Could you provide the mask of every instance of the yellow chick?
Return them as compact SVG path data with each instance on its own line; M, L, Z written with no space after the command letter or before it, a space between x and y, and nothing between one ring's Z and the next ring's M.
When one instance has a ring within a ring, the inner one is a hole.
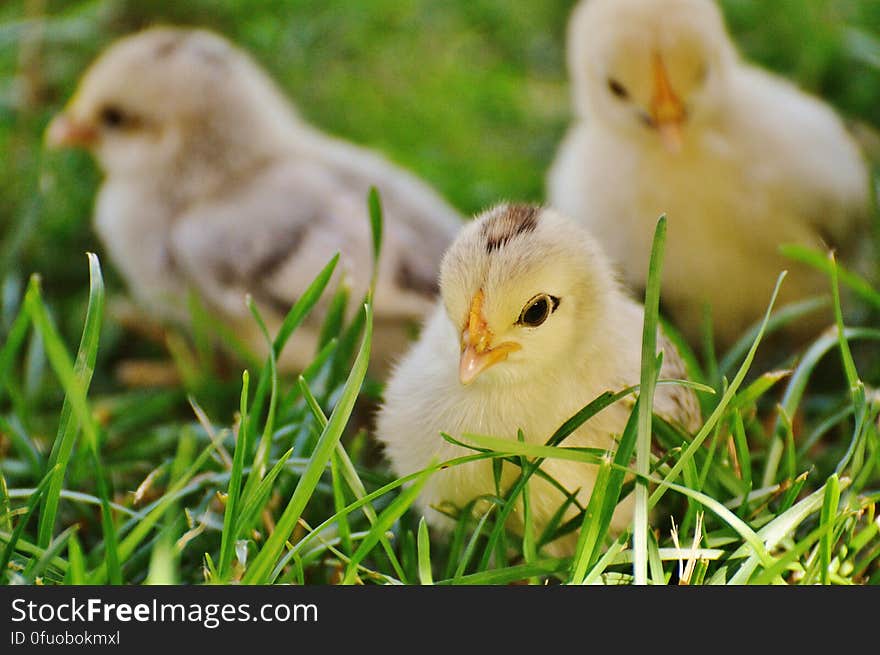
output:
M541 444L582 407L608 390L617 391L639 382L644 308L625 293L596 240L578 223L550 209L524 205L498 205L465 226L444 257L441 268L441 295L419 338L396 365L386 387L375 430L396 475L403 476L472 452L442 439L441 431L458 438L467 433L517 440L520 428L527 442ZM453 523L437 508L450 505L461 508L480 495L496 493L492 463L484 460L439 470L428 479L416 503L431 524L443 532ZM620 401L600 411L566 439L565 446L613 449L632 408ZM701 424L697 396L687 387L672 384L657 386L654 411L693 432ZM561 459L547 459L541 467L585 506L593 489L597 467ZM563 492L537 475L530 480L530 508L539 535L566 499ZM684 378L686 370L675 348L661 333L658 340L665 355L660 378ZM547 552L559 556L571 555L578 537L573 533L547 544ZM619 503L611 529L622 530L632 518L632 496ZM502 476L502 490L510 487L519 470L505 463ZM522 531L522 512L514 512L510 520L512 530ZM578 511L569 506L564 519L571 519Z
M663 304L679 328L695 343L699 338L705 303L711 306L717 343L728 346L762 316L780 271L790 271L780 291L780 304L830 292L828 277L781 255L780 244L798 244L821 249L836 248L840 259L856 267L868 242L869 176L864 159L833 109L785 80L748 64L740 57L725 28L720 10L712 0L584 0L575 7L568 26L567 55L577 119L562 143L547 179L549 202L588 226L615 262L632 289L644 288L654 225L659 215L666 212L669 222L662 292ZM831 313L815 313L792 326L788 335L801 338L832 322Z

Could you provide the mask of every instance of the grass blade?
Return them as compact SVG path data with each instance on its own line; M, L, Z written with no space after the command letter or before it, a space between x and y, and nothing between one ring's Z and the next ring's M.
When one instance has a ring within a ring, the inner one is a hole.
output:
M357 578L357 569L358 565L378 543L380 538L403 514L414 502L430 475L430 472L423 472L412 485L404 489L392 503L379 515L377 520L352 556L349 562L341 584L353 584Z
M379 193L377 187L371 187L368 196L368 207L371 230L373 251L373 259L374 265L370 288L375 289L376 281L378 274L378 262L382 247L383 233L383 212Z
M319 299L330 280L338 263L340 256L338 252L329 261L290 310L281 325L273 343L274 353L277 360L284 346L291 335L313 308Z
M453 579L458 579L462 577L471 559L484 526L492 511L496 505L493 504L488 507L478 521L461 555L459 556ZM462 513L462 517L471 516L474 508L473 504L469 504ZM464 525L463 521L460 525Z
M591 464L601 464L608 453L604 450L593 448L551 446L531 444L526 442L516 442L507 439L467 433L462 436L462 441L457 440L448 435L442 435L452 443L472 448L471 443L484 451L490 451L503 454L507 456L515 456L548 459L558 459Z
M39 559L34 559L24 571L23 577L30 582L37 583L40 575L58 559L58 555L67 545L71 536L75 534L78 529L78 525L72 525L57 535L39 557Z
M332 257L289 311L282 323L272 344L272 353L268 359L277 361L289 338L316 305L328 284L334 272L340 257L339 252ZM267 394L274 377L267 364L261 371L254 400L251 406L251 415L257 419L262 415ZM252 431L248 431L248 445L250 449Z
M257 486L249 498L241 500L241 509L232 530L237 539L253 521L255 521L260 511L268 501L273 487L274 481L285 467L295 449L291 448L282 455Z
M26 294L25 302L35 327L43 337L50 360L66 391L57 435L47 464L55 469L55 475L46 494L40 514L37 544L43 548L47 547L52 537L64 475L81 425L86 433L91 451L97 453L97 428L87 405L86 395L95 366L104 302L104 289L99 262L94 254L89 253L90 283L89 299L83 332L75 364L71 363L67 352L40 298L39 285L32 285Z
M83 585L87 583L86 570L86 563L82 548L76 533L73 533L68 541L68 561L69 565L67 575L65 582L72 585Z
M596 584L605 569L616 560L623 550L630 537L629 532L624 532L615 540L604 554L598 560L587 575L583 579L579 584L586 585Z
M549 558L528 564L516 565L501 569L490 569L467 575L454 579L437 580L436 585L506 585L527 580L534 577L551 575L563 571L570 565L568 561L563 559Z
M522 515L523 527L522 550L524 558L527 564L537 560L537 555L531 505L530 489L527 482L522 491ZM525 457L520 457L520 464L521 470L525 470L529 464L529 460ZM525 440L522 430L518 430L518 441L522 444Z
M262 434L252 461L251 472L246 482L242 495L246 497L250 495L266 471L274 426L278 387L277 358L268 330L257 307L252 298L248 296L246 302L269 348L268 363L261 373L260 383L268 379L269 399L269 405ZM260 394L260 388L258 388L255 406L250 413L252 418L247 424L255 426L262 410L262 403L266 396ZM249 435L253 431L249 430L244 435ZM260 403L257 411L257 403Z
M657 337L661 276L667 219L664 214L657 222L651 251L644 308L640 381L640 401L638 405L638 424L636 446L636 470L640 476L647 476L650 471L654 388L663 358L657 354ZM645 483L637 483L635 491L633 546L634 556L633 568L635 585L647 585L648 552L648 489Z
M346 308L348 307L349 295L348 285L343 280L338 286L328 306L318 339L318 351L322 349L335 337L342 332Z
M433 585L433 580L430 553L430 541L427 523L424 517L421 517L419 522L418 531L418 560L419 580L422 585Z
M18 522L10 537L4 550L0 558L0 584L5 580L9 570L8 565L15 550L18 540L20 539L25 527L56 472L55 467L51 467L34 491L28 502L25 514Z
M723 395L715 409L703 425L661 483L651 496L649 502L649 507L653 508L666 491L668 483L676 479L686 464L694 455L705 439L713 430L716 424L721 418L745 377L750 367L767 325L781 284L787 272L783 271L780 275L775 286L767 311L750 348L734 379Z
M356 498L362 498L366 493L366 489L361 480L354 465L342 444L338 443L336 447L336 452L331 460L331 472L335 478L336 473L333 462L338 463L342 477ZM312 393L304 376L299 376L298 387L312 414L318 422L321 429L325 429L328 421L317 400ZM380 539L382 545L399 579L406 580L406 576L390 543L382 532ZM344 503L336 502L335 507L336 514L340 516L340 528L342 532L349 531L346 515L341 512ZM366 504L363 509L366 516L371 525L375 524L377 517L372 504ZM337 493L334 487L334 494Z
M598 551L600 544L599 539L600 529L602 525L601 510L603 503L603 496L608 486L612 468L612 459L606 456L598 470L594 487L584 516L575 551L572 564L571 584L581 584L584 580L594 552Z
M242 389L240 399L240 422L233 455L233 462L226 494L226 504L224 515L218 570L219 577L225 580L233 559L235 543L238 537L238 533L233 531L232 527L237 517L239 496L243 474L248 419L247 406L249 379L249 372L245 370L242 376Z
M14 320L7 336L6 341L0 349L0 399L2 399L3 394L12 378L10 374L15 358L19 351L27 334L30 323L30 314L25 310L19 312ZM36 279L31 279L31 286L36 285Z
M319 439L308 465L295 489L290 501L276 525L275 529L246 571L243 581L247 584L260 584L268 581L274 565L280 556L285 543L293 531L325 468L330 457L334 451L352 411L367 370L372 334L372 312L370 306L366 304L365 309L367 316L364 335L360 351L337 404L332 413L328 422Z
M338 513L346 504L345 492L342 483L342 476L340 472L340 459L337 451L330 456L331 482L334 511ZM352 530L347 519L347 516L343 516L338 525L338 531L343 552L350 554L352 551L352 541L351 536Z
M780 542L808 517L822 507L825 495L825 485L820 489L814 492L788 509L758 531L758 535L767 551L771 551L778 546ZM743 557L748 557L730 579L728 584L735 585L742 585L747 583L756 569L761 563L757 551L749 553L748 545L743 545L727 559L732 560ZM839 479L840 487L845 489L849 484L849 479Z
M831 269L831 281L833 297L833 305L835 321L837 327L838 339L844 369L851 392L854 393L859 384L859 378L848 342L845 336L845 329L842 314L838 281L839 270L839 266L832 251L828 257Z
M9 493L5 478L5 477L0 469L0 530L4 530L8 532L12 532L12 524L11 507Z
M826 585L830 584L830 569L834 539L833 529L828 524L833 525L837 516L840 493L839 483L837 475L833 474L828 480L825 486L825 491L820 518L820 527L829 526L823 535L820 543L821 577L822 584Z

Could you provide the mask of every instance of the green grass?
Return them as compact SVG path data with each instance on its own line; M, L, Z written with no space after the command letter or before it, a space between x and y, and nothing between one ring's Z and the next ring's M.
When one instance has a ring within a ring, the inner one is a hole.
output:
M648 503L648 485L643 481L650 473L650 457L653 431L652 427L654 391L662 364L662 353L657 354L657 337L659 318L660 285L667 220L665 215L660 217L656 227L649 265L645 296L639 396L637 418L636 467L640 482L636 485L633 525L634 584L647 585Z
M445 436L475 452L396 480L366 461L347 428L366 377L372 326L369 295L364 309L360 350L348 370L335 377L332 358L296 381L278 378L273 358L291 332L283 329L259 374L266 392L251 389L248 370L242 376L239 410L230 426L217 428L193 401L197 421L178 426L180 439L142 481L137 493L156 496L143 506L110 493L112 484L127 477L97 421L88 392L89 367L99 346L104 292L98 260L90 255L92 286L76 365L56 331L35 278L16 317L42 338L47 363L65 394L56 440L40 482L32 490L9 485L6 479L29 475L28 466L13 466L30 449L13 442L3 467L2 563L6 583L139 583L147 581L230 582L503 584L523 581L668 583L684 574L687 582L856 584L877 582L880 559L877 518L880 403L861 381L848 338L859 334L843 325L839 293L833 293L838 329L815 342L827 353L829 339L845 361L846 389L853 411L838 421L851 438L830 457L835 470L823 478L811 456L790 450L791 470L773 469L768 484L754 490L759 462L776 443L760 421L762 399L772 385L742 385L771 317L772 304L734 380L714 388L698 380L691 383L714 407L697 435L683 434L644 410L661 364L655 356L658 280L664 222L661 218L657 233L646 317L642 385L598 397L559 428L543 447L516 439L474 435ZM508 462L521 470L513 485L489 498L491 509L479 518L460 512L454 539L430 541L430 529L409 509L427 478L441 466L455 466L478 458ZM505 520L521 500L527 509L528 482L546 458L561 458L600 465L599 481L588 505L572 522L552 525L545 534L535 535L528 519L522 539L505 531ZM638 396L616 452L567 447L564 439L604 407L634 395ZM626 493L637 493L633 539L608 533L615 504ZM541 553L542 546L574 527L582 529L573 558L553 559ZM333 259L287 318L292 327L314 307L335 264ZM81 465L90 465L97 495L63 488L58 482ZM17 361L25 339L7 340L1 357ZM676 539L692 530L694 548L675 546ZM663 525L662 515L678 516L676 532ZM12 397L22 392L13 376L5 387ZM791 375L789 390L799 388L804 372ZM660 458L648 448L652 441L664 443ZM61 509L70 513L62 528L55 525Z
M382 390L366 373L372 330L370 297L351 323L331 309L314 362L297 379L278 375L274 359L326 290L335 262L331 260L274 335L269 359L236 364L215 358L209 345L214 329L194 298L194 334L171 334L167 348L123 330L110 311L112 300L124 291L88 224L98 171L83 154L44 154L40 134L90 59L116 36L157 19L210 25L238 41L272 72L309 120L335 134L378 149L430 182L465 213L502 199L542 200L543 177L570 115L561 39L571 0L516 4L501 0L417 0L152 3L48 0L37 68L21 52L30 34L22 0L0 6L0 148L6 154L0 190L0 583L281 583L314 584L723 583L880 584L880 430L877 286L819 253L793 249L787 254L827 273L836 326L798 351L780 353L766 366L767 337L817 304L775 307L729 351L710 356L685 352L705 420L696 434L685 434L647 410L654 386L681 382L656 379L660 363L655 359L658 289L649 283L640 386L607 390L536 445L509 435L444 435L472 453L399 480L390 474L360 416ZM856 0L722 1L733 34L746 54L825 97L852 119L880 126L880 7ZM411 506L421 486L436 469L477 460L516 467L514 483L484 497L484 513L454 512L456 527L450 535L437 535ZM547 457L597 464L601 483L573 520L556 519L540 534L530 520L529 483ZM568 447L564 439L608 404L633 401L630 419L614 452ZM128 358L166 358L170 350L184 380L178 387L131 389L120 383L116 367ZM616 503L634 493L638 512L631 531L617 537L608 530ZM551 558L544 545L571 530L581 530L571 559ZM382 248L380 198L369 197L375 248ZM506 518L523 509L524 536L506 530ZM661 221L651 269L662 263ZM340 291L329 307L344 306Z

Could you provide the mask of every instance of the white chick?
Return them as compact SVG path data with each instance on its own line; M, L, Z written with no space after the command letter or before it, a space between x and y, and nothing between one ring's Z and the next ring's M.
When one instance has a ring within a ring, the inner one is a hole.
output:
M217 318L229 324L255 353L266 355L264 340L246 306L245 293L251 294L274 333L287 311L337 250L343 254L337 272L350 284L350 313L358 308L371 279L372 253L367 197L371 185L378 187L384 210L384 239L376 292L374 362L399 349L411 337L412 327L433 304L440 258L462 223L459 214L422 182L374 153L324 134L304 123L268 76L246 53L209 31L159 27L120 39L91 65L66 109L52 121L46 133L49 145L85 147L95 155L106 176L96 202L94 225L109 255L138 302L159 318L186 322L186 292L194 288ZM323 312L318 311L297 331L278 363L283 370L299 370L313 358Z
M466 432L516 440L520 428L528 442L542 444L570 417L605 391L617 391L639 382L644 309L624 293L598 244L583 227L553 210L521 205L500 205L483 213L463 229L446 254L441 265L441 295L418 340L395 367L386 387L375 430L395 473L404 476L446 460L473 452L443 440L441 431L459 439ZM434 508L448 504L460 508L480 495L496 493L491 462L482 461L441 469L429 478L416 503L431 524L443 530L452 523L447 516ZM602 410L566 439L563 445L611 449L622 432L632 406L620 401ZM694 431L700 422L696 396L686 387L671 384L657 386L654 411L677 424ZM596 478L596 466L548 458L542 468L586 505ZM530 497L535 527L539 534L566 499L557 488L537 476L530 478ZM660 334L664 360L660 378L683 378L686 372L675 348ZM578 536L571 534L548 544L547 552L559 556L571 554ZM631 502L625 499L615 513L612 529L620 530L631 520ZM508 488L518 473L512 465L504 464L502 489ZM521 513L513 513L510 528L522 530ZM566 520L576 514L576 508L568 508Z
M856 248L865 244L869 210L869 177L865 161L833 109L785 80L743 62L726 31L721 13L712 0L584 0L575 8L569 23L567 53L577 119L560 148L547 179L548 202L590 227L632 288L644 288L654 225L659 214L667 213L669 222L662 292L664 308L690 339L698 339L705 303L711 304L716 342L728 346L764 313L779 272L789 270L778 299L780 304L830 292L828 277L779 254L781 243L838 249L838 259L852 263ZM788 334L794 338L807 336L833 320L829 312L800 321Z

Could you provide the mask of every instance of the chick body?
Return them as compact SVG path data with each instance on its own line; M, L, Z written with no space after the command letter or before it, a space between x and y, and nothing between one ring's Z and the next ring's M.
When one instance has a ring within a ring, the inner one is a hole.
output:
M719 11L710 0L677 0L671 4L653 0L587 0L576 7L569 28L569 61L577 116L548 174L547 185L550 202L589 226L619 268L628 286L644 288L654 223L659 214L668 215L669 227L663 278L663 301L674 321L695 343L699 337L705 303L711 306L715 334L720 344L729 345L763 315L780 271L790 271L780 291L780 304L829 293L828 276L781 255L779 245L796 244L821 249L834 247L846 263L860 269L866 261L869 190L867 167L857 146L831 107L785 80L741 61L725 31ZM649 73L654 55L667 63L663 73L683 113L677 121L680 139L673 149L666 146L657 116L657 72ZM817 314L792 326L789 333L796 338L808 336L830 321L830 314ZM616 98L611 80L627 94ZM627 50L636 38L640 45Z
M338 252L342 254L331 288L343 278L350 289L348 315L356 311L370 283L373 257L366 196L373 185L379 189L386 221L375 296L375 321L383 326L374 361L384 362L390 349L399 349L433 301L440 257L461 223L458 213L424 183L372 151L327 135L304 122L268 77L245 53L218 35L202 30L154 28L120 40L98 59L85 76L68 109L50 127L48 139L70 145L80 134L89 134L83 144L94 152L106 175L96 201L95 228L115 266L121 271L133 296L153 315L165 320L188 321L186 293L195 290L216 317L230 326L255 353L266 355L265 342L245 304L245 294L251 294L273 331L322 267ZM313 358L326 298L282 353L281 368L298 371Z
M535 232L517 235L496 250L486 252L486 225L497 225L521 208L500 205L482 215L462 232L444 259L441 291L443 298L427 321L419 340L395 367L386 389L376 431L396 474L409 475L430 465L474 452L442 439L441 431L459 439L470 432L515 440L520 429L528 443L542 444L572 415L606 391L616 391L639 382L643 309L619 287L607 262L588 234L552 210L539 210ZM461 300L477 288L484 291L488 321L497 336L507 334L522 347L466 385L461 382L462 333ZM440 470L429 478L417 502L431 524L442 530L450 526L449 518L434 508L449 504L460 509L477 496L495 493L493 469L490 461L477 461ZM566 439L562 445L613 449L631 411L630 405L619 401L598 413ZM677 385L662 385L656 390L655 411L677 424L693 430L699 422L699 409L692 391ZM559 459L547 459L541 467L586 505L593 489L597 467ZM502 329L515 315L520 298L531 299L535 288L559 294L558 310L546 319L546 327ZM564 501L564 495L547 481L535 476L530 481L531 512L539 534ZM665 362L660 378L683 378L686 372L674 347L661 336ZM612 529L621 530L631 519L631 502L628 498L616 510ZM577 537L575 533L548 545L548 552L559 555L570 554ZM519 472L514 466L504 464L501 491L509 488ZM516 512L509 521L513 530L522 531L522 512ZM578 513L570 506L566 519Z

